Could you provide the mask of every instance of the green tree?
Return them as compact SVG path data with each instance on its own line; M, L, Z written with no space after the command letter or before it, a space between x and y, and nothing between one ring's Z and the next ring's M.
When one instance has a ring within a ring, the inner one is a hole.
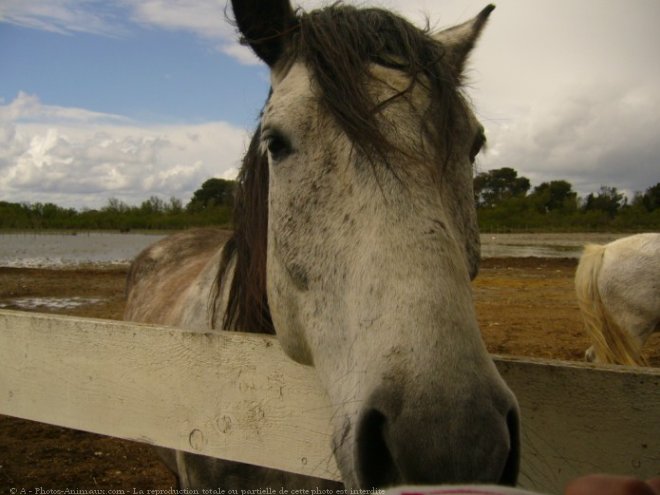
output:
M190 211L200 211L217 206L232 206L236 181L215 178L211 178L204 182L200 188L194 192L193 197L186 207Z
M183 205L180 199L176 198L177 197L172 196L169 201L165 206L165 210L168 214L173 215L177 215L183 213Z
M657 183L656 185L646 190L646 191L642 197L642 205L650 212L654 211L660 207L660 183Z
M475 200L478 206L487 207L493 207L505 200L516 197L524 197L530 188L530 182L528 178L522 176L518 178L518 172L511 168L505 167L480 173L474 178L474 188Z
M156 196L151 196L149 199L142 202L140 208L141 212L147 214L156 214L165 212L166 208L165 202L160 198Z
M586 197L583 208L585 212L592 211L601 211L606 213L610 218L614 218L619 210L624 204L624 193L619 193L616 187L601 186L600 190L595 196L592 192Z
M122 214L126 213L130 211L130 207L124 202L116 198L110 197L106 206L102 208L102 211L118 214Z
M533 191L530 195L530 199L534 202L538 210L543 213L560 210L567 212L577 210L577 193L572 190L572 185L568 182L564 180L556 180L549 182L545 182L535 187Z

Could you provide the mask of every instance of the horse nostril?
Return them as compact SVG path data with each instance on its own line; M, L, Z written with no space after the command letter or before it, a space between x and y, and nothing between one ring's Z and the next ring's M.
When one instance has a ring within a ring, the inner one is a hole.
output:
M515 486L518 477L520 456L519 429L519 419L517 409L512 409L507 416L507 423L510 439L510 445L509 454L501 475L499 483L503 485Z
M371 409L363 414L357 432L357 476L361 487L380 488L394 485L400 482L400 477L385 437L387 425L387 419L379 410Z

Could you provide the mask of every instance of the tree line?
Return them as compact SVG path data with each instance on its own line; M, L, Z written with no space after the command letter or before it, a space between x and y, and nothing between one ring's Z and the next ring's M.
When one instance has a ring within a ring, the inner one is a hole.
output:
M637 192L631 200L613 186L601 186L599 191L590 193L584 197L579 197L570 183L564 180L556 180L542 183L532 189L529 179L523 176L518 176L518 172L512 168L505 167L480 173L474 178L474 192L480 227L484 231L602 231L606 230L629 231L658 230L660 226L660 182L642 192Z
M149 230L186 229L184 228L213 225L224 227L231 227L235 181L213 178L204 182L185 206L180 199L172 197L167 201L153 195L138 206L131 206L115 198L110 198L105 206L99 209L84 209L80 211L72 208L64 208L51 203L13 203L0 201L0 229L62 229L85 230L110 230L129 231L134 229Z
M479 224L482 231L588 231L608 230L625 231L660 230L660 183L638 193L630 200L615 187L603 186L599 190L580 198L570 183L564 180L545 182L532 188L529 179L519 175L515 169L505 167L477 174L474 180L474 198L478 213ZM105 206L99 209L82 209L64 208L51 203L13 203L0 201L0 229L63 229L86 230L179 229L211 225L231 227L235 181L213 178L204 182L185 206L177 197L166 201L154 195L137 206L131 206L115 198L110 198Z

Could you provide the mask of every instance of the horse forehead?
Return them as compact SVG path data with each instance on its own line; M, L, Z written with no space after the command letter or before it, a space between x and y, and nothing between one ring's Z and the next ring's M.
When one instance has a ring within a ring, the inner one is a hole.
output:
M384 96L388 98L391 94L403 92L409 88L411 83L411 76L402 70L383 66L372 62L369 66L370 82L371 80L370 89L375 93L385 93ZM428 88L428 84L416 85L414 89ZM417 76L423 79L423 75Z
M304 63L300 62L295 62L286 68L276 69L271 72L271 83L273 91L270 101L286 98L309 96L312 92L312 78L310 72Z
M310 71L303 62L297 61L292 64L276 68L271 73L271 84L273 92L264 110L264 123L273 118L288 118L297 113L302 114L307 112L318 102L318 95L315 91L313 77ZM411 77L402 71L385 67L374 63L369 66L370 79L368 79L369 89L375 104L407 89L410 85ZM413 101L425 100L427 96L418 90L413 92L412 97Z
M286 69L272 70L271 76L272 94L264 110L264 123L271 119L281 116L285 116L302 111L302 107L305 103L310 104L313 96L311 75L309 71L303 63L297 62Z

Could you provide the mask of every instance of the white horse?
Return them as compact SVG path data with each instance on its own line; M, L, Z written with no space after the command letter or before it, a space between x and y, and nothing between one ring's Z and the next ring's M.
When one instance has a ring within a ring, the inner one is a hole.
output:
M622 238L605 245L587 244L576 271L575 284L578 302L585 324L585 328L594 343L585 353L586 360L590 361L631 365L642 365L641 348L652 333L660 330L660 234L648 233Z
M276 333L284 351L295 361L314 367L333 407L333 451L346 487L368 489L404 483L479 482L515 483L518 469L518 408L515 398L498 373L482 341L471 296L470 279L477 274L480 248L472 190L473 160L484 142L484 132L461 93L462 70L493 7L489 6L470 22L435 34L419 29L392 13L378 9L359 9L338 4L310 13L295 12L287 0L233 0L234 16L246 42L271 69L272 89L240 172L233 237L225 244L217 231L189 231L159 243L143 252L131 268L126 319L201 329L223 329ZM263 488L269 486L318 486L318 481L179 452L167 455L183 487Z

